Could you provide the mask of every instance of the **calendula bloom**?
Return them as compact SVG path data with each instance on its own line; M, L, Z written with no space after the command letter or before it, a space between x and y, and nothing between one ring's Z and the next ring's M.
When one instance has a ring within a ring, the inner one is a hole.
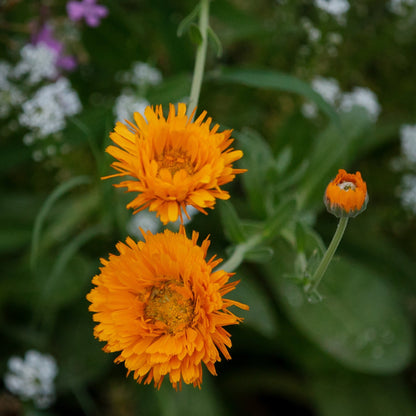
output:
M193 232L192 239L188 239L182 226L178 234L168 230L154 235L150 232L143 232L145 241L134 242L131 238L117 244L119 255L110 255L109 260L102 259L101 273L92 279L95 286L86 297L91 303L89 308L94 314L93 318L97 323L93 333L99 340L107 343L103 350L107 352L121 352L114 362L122 362L138 382L149 383L153 382L158 388L167 374L174 388L180 387L182 382L199 387L202 381L202 362L214 376L216 372L214 365L220 359L219 350L226 359L231 358L227 348L231 347L230 335L223 326L237 324L242 320L227 309L233 305L243 309L249 309L246 305L222 297L235 288L238 282L228 282L232 274L221 270L212 271L222 260L214 257L207 261L205 259L210 242L206 238L201 245L197 245L198 233Z
M359 171L354 174L349 174L343 169L339 169L337 176L328 185L324 197L324 202L329 212L338 217L355 217L367 208L368 196L366 183L363 180Z
M176 111L171 103L168 118L163 117L162 106L148 107L144 111L145 118L139 113L134 113L135 124L128 122L128 126L118 122L110 136L116 146L109 146L106 151L118 160L111 165L120 173L106 177L127 176L128 179L114 186L126 187L129 192L139 193L127 206L137 212L148 207L150 211L156 211L157 215L164 224L175 221L180 217L182 222L182 209L188 217L186 206L191 205L206 215L206 208L213 208L217 199L228 199L230 194L219 187L233 180L236 174L244 172L244 169L234 169L232 164L243 156L243 152L229 147L233 141L230 130L218 132L218 123L210 130L211 118L204 120L206 116L205 110L195 121L186 115L186 105L181 103Z

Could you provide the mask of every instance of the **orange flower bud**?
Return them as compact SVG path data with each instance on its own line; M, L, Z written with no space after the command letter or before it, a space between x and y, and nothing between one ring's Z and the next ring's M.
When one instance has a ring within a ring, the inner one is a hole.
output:
M349 174L343 169L339 169L337 176L329 183L325 191L324 200L325 205L328 211L337 217L355 217L367 208L368 196L366 183L363 180L359 171L354 174Z

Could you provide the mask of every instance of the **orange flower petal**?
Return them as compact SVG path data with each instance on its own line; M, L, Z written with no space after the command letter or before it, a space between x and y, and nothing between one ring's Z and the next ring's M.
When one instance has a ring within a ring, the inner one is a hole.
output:
M233 180L236 174L243 173L244 169L234 169L232 164L244 155L241 151L228 148L233 141L230 129L219 133L217 124L210 130L211 118L206 119L206 111L202 112L195 121L186 116L186 104L180 103L176 112L174 104L170 104L168 117L164 118L161 106L145 108L145 118L138 113L134 114L135 124L129 122L129 126L117 122L114 132L109 135L116 146L108 146L107 151L117 160L111 164L119 173L105 177L127 176L128 179L114 186L126 187L128 192L139 192L141 196L130 202L128 206L137 212L150 205L164 224L170 221L176 221L185 205L193 205L200 211L206 213L204 208L214 208L216 198L227 199L229 194L221 190L221 186ZM176 217L174 215L173 203L177 204Z
M93 278L94 287L87 296L96 326L93 334L101 341L106 341L105 352L121 352L114 362L124 362L128 373L132 372L137 382L153 383L158 388L167 374L174 388L179 388L182 382L199 386L202 382L202 362L215 375L215 363L220 360L219 350L226 359L231 358L228 351L231 346L230 335L223 326L238 324L242 320L227 309L231 304L247 310L247 305L221 297L226 293L234 289L238 282L227 283L232 274L221 270L211 271L217 261L205 261L210 240L205 239L201 245L197 245L198 233L194 232L190 240L186 237L183 227L178 234L167 230L155 235L149 232L143 233L146 242L135 243L131 238L117 244L119 255L110 255L109 260L102 260L101 272ZM175 210L171 215L177 215Z

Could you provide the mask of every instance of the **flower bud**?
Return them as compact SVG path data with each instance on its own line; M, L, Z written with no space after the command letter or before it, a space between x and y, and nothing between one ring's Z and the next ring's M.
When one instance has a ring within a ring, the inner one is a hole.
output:
M366 209L368 201L368 196L366 183L363 180L359 171L354 174L349 174L343 169L339 169L337 176L329 183L325 191L324 200L325 205L328 211L337 217L355 217Z

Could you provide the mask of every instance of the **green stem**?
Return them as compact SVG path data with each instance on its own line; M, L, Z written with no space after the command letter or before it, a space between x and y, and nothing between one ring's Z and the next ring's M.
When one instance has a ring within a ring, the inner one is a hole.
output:
M202 39L197 49L194 70L187 114L189 118L196 107L197 107L203 78L206 56L208 40L209 14L209 4L210 0L201 0L199 16L199 28Z
M257 246L261 241L261 235L256 234L245 242L237 245L229 259L218 267L229 273L233 272L243 262L245 254L249 251Z
M320 263L314 274L307 285L305 287L305 292L310 293L316 292L321 280L327 269L342 238L347 225L349 217L341 217L338 224L337 228L331 242Z

